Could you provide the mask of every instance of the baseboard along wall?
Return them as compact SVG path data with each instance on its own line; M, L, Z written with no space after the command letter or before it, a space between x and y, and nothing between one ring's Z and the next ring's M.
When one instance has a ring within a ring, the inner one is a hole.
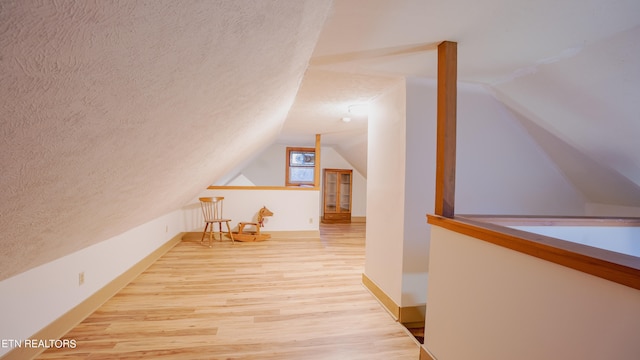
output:
M80 323L144 271L158 259L181 241L184 233L180 233L171 239L143 259L82 302L36 333L31 336L30 339L59 339ZM16 360L33 359L47 349L42 347L17 347L0 358L2 360Z
M420 348L420 355L419 360L437 360L424 346L423 344Z
M370 279L363 272L362 277L362 283L393 317L397 321L408 327L419 327L424 326L426 309L426 305L403 307L399 306L381 289Z
M319 230L310 230L306 231L265 231L273 237L282 238L319 238L320 234ZM184 233L182 237L182 241L197 241L199 242L202 238L203 234L202 230L198 232L188 232ZM216 232L216 241L218 241L218 235ZM228 239L226 234L224 239ZM208 241L207 237L204 241Z

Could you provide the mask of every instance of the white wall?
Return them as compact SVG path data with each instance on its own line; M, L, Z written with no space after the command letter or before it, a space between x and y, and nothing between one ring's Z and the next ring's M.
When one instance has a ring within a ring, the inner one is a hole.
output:
M232 179L226 184L224 185L231 186L257 186L252 182L247 178L247 177L242 174L238 175Z
M320 194L318 190L247 190L227 189L221 190L204 190L198 197L224 196L223 211L224 217L231 219L232 228L237 229L238 222L256 222L258 212L264 205L275 214L265 219L263 231L319 231L319 210ZM196 198L184 207L186 228L191 232L203 231L204 227L203 217L198 199Z
M426 299L430 228L426 221L426 213L434 213L435 203L435 179L437 126L435 114L436 104L436 97L423 91L424 87L429 88L432 84L432 80L413 78L409 78L406 82L406 137L405 142L406 150L404 224L403 263L403 279L402 306L425 305Z
M70 310L154 251L176 235L184 231L182 211L175 211L107 240L2 281L0 285L0 339L25 340ZM85 283L80 287L78 278L80 272L84 272ZM0 347L0 356L12 349Z
M461 85L459 89L456 191L456 213L493 214L551 215L566 215L583 216L585 211L585 199L563 175L542 149L532 139L514 115L502 104L493 98L483 87L471 85Z
M285 175L286 169L285 165L286 157L286 148L287 146L279 144L273 144L268 147L246 166L241 171L241 173L254 184L260 186L285 186Z
M437 107L436 80L410 77L406 82L373 102L369 120L367 198L367 255L365 274L401 307L425 304L428 276L429 242L429 227L424 216L434 210ZM585 199L563 175L545 153L531 138L514 115L481 86L458 83L457 132L456 212L481 214L576 215L585 215Z
M286 146L279 144L273 144L246 166L242 169L241 174L227 185L245 185L248 183L260 186L284 186L285 182L285 174ZM343 169L353 169L353 183L352 216L362 217L366 216L366 195L367 179L351 164L330 146L321 146L320 166L321 170L326 168ZM321 212L322 203L320 201L319 210Z
M438 227L433 227L430 253L429 287L425 334L425 347L439 360L476 359L480 360L509 359L529 360L548 359L565 359L598 360L602 359L637 360L640 349L638 338L640 331L640 291L625 286Z
M487 214L560 215L581 216L585 214L585 199L565 177L539 146L532 139L513 114L480 85L458 83L457 131L456 198L455 209L457 213ZM436 123L436 102L437 94L435 81L428 79L408 79L409 92L407 99L417 99L408 103L408 114L412 111L409 105L418 107L424 122L433 127ZM430 161L435 158L435 147L432 152L424 153L422 162L430 169L436 169ZM407 134L416 134L414 130ZM433 141L430 137L424 141ZM426 186L435 186L433 182Z
M367 206L365 275L390 297L396 304L401 305L402 301L403 256L405 185L405 139L406 135L405 108L405 85L403 79L390 91L370 103L368 119Z

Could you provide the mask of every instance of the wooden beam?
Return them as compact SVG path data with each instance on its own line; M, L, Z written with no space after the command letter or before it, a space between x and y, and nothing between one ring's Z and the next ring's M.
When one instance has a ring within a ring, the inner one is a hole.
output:
M319 188L320 186L320 167L321 145L321 136L320 134L316 134L315 141L315 157L314 178L314 187Z
M455 191L456 138L457 77L457 42L444 41L438 45L438 68L437 91L437 142L436 165L436 175L435 214L445 217L454 217Z

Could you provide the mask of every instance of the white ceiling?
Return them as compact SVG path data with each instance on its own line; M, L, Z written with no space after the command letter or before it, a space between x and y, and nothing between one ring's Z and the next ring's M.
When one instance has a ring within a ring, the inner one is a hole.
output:
M458 80L482 84L520 118L524 125L573 182L599 200L637 199L640 182L640 40L640 2L636 0L489 0L485 1L403 0L174 0L109 2L1 0L0 5L0 153L0 229L0 280L106 239L181 207L206 187L275 141L293 144L312 143L315 133L323 134L323 143L332 145L366 175L366 118L347 114L347 105L373 100L404 76L435 77L436 45L443 40L458 41ZM600 190L613 182L618 190L615 194ZM349 124L339 121L344 115L354 118ZM585 172L597 174L592 182Z
M629 205L640 205L640 115L640 11L640 2L636 0L608 1L554 0L532 1L493 0L489 1L337 0L321 34L300 89L279 137L279 142L286 143L306 133L307 143L312 143L312 133L323 133L323 143L332 145L359 170L366 175L366 158L354 158L353 154L366 153L366 136L356 135L366 133L366 117L345 125L338 120L347 113L347 105L365 102L378 96L402 77L435 77L437 64L436 45L443 40L457 41L458 45L458 81L480 84L516 114L572 182L591 200ZM569 152L581 155L566 159Z

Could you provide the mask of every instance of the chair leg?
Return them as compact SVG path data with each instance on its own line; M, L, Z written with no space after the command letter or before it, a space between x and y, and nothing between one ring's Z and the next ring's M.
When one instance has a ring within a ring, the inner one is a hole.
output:
M231 229L228 221L225 222L227 227L228 233L232 241L232 244L236 243L235 242L235 238L234 240L233 233L232 234Z
M203 243L205 235L210 224L208 223L206 223L203 233L201 240L201 244Z
M210 230L209 233L209 246L211 249L212 245L212 238L214 229L214 225L215 224L211 223L211 226L209 230Z

